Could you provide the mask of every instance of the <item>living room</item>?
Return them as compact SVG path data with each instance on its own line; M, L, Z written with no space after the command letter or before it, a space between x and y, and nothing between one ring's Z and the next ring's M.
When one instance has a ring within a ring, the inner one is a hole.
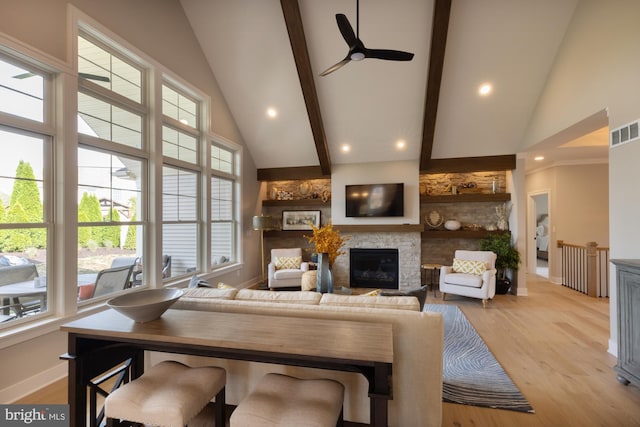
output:
M69 84L76 81L76 69L67 46L75 24L68 22L75 16L112 35L116 40L145 54L210 97L212 132L243 147L241 188L241 264L232 270L210 275L216 280L243 286L256 282L260 275L260 251L257 233L250 228L251 218L260 212L260 202L265 198L266 186L256 180L258 167L218 82L203 54L180 2L174 1L153 2L43 1L3 1L4 13L0 16L1 38L4 53L37 58L51 66ZM533 109L529 110L527 131L517 149L504 151L498 148L486 155L518 154L513 177L513 201L517 207L512 213L512 232L518 236L518 249L526 253L526 179L524 154L537 144L552 138L598 112L605 111L609 128L615 129L638 118L639 114L634 95L640 88L633 72L640 65L634 51L639 31L632 21L640 6L631 1L604 2L578 1L569 25ZM2 328L2 401L8 402L66 374L66 365L57 359L65 350L66 337L58 329L59 324L77 316L75 286L52 296L51 315L44 325L27 324ZM640 147L632 143L611 149L609 157L609 235L612 258L638 258L637 242L640 232L637 222L639 203L633 199L640 172L634 163L640 156ZM615 272L612 268L609 352L614 352L617 344ZM55 252L59 254L76 252L77 241L60 237ZM70 211L76 210L76 188L71 188L66 198L59 194L59 207L68 202ZM406 173L417 179L421 170L416 159L414 168ZM75 144L70 144L62 155L75 156ZM76 141L76 134L72 133L57 136L66 141ZM159 275L161 254L157 254L158 264L148 267ZM421 223L422 219L414 211L413 218L401 222ZM463 142L472 147L486 142L468 139ZM21 125L16 120L6 120L3 114L3 125ZM58 254L53 260L61 266L67 261ZM526 269L522 268L520 282L526 285ZM417 180L411 197L419 198ZM65 277L75 277L75 268L71 268ZM65 120L75 122L75 110ZM60 170L59 185L67 182ZM76 229L75 220L63 225ZM160 238L156 235L148 237L156 244ZM78 9L75 14L69 10L68 3ZM69 99L77 97L72 90ZM613 68L602 64L617 64Z

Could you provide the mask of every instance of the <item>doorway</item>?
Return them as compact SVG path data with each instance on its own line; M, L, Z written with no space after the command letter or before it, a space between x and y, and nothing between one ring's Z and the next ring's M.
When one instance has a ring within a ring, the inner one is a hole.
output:
M530 195L530 207L529 224L528 228L531 236L529 247L529 265L535 266L530 273L535 274L548 280L549 278L549 262L551 222L549 207L549 192L545 191Z

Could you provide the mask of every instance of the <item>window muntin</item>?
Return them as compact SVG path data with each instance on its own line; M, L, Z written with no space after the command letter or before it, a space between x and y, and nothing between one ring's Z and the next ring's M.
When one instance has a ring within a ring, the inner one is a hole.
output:
M234 152L225 148L211 144L211 170L232 174L234 173L233 164L234 156Z
M42 123L44 120L44 100L45 80L43 75L37 74L25 68L11 63L5 60L0 55L0 111Z
M78 70L79 76L95 83L113 92L123 96L137 103L142 103L143 76L142 71L110 52L94 43L83 36L78 36Z
M164 115L176 120L185 125L195 129L199 129L198 116L198 103L185 95L164 84L162 87L162 111Z
M142 148L143 131L142 131L143 117L136 113L96 98L87 94L80 92L78 95L78 132L110 141L136 148Z
M198 164L198 139L194 136L165 125L163 128L163 155L167 157L184 161L194 164Z
M17 293L23 287L25 292L12 295L4 295L0 302L0 315L8 317L9 321L26 316L46 312L48 298L46 284L48 235L52 226L47 219L50 209L47 204L50 199L47 193L49 179L45 165L49 160L50 140L48 136L31 133L8 127L0 126L0 149L3 154L0 158L0 268L9 274L0 274L0 285L11 285Z

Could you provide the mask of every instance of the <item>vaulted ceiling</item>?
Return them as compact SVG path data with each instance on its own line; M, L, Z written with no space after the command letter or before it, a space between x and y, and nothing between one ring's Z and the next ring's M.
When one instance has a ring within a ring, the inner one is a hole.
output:
M438 165L452 168L462 158L478 158L476 163L499 167L510 165L520 149L527 127L578 0L361 0L358 29L355 0L180 0L259 172L275 172L295 168L327 175L334 164L412 160L420 160L420 170L438 170ZM352 62L322 78L319 73L346 57L348 48L336 24L337 13L345 14L367 48L404 50L416 54L411 62L401 62L370 59ZM477 90L486 82L494 88L488 96L480 96ZM274 118L267 114L269 108L277 112Z

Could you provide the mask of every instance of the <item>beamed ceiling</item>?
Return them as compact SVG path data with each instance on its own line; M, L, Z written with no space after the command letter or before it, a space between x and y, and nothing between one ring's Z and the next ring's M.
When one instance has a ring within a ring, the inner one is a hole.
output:
M258 179L310 178L330 175L332 165L364 162L417 161L422 172L458 172L476 170L513 169L532 114L572 16L577 0L361 0L356 21L356 0L180 0L258 170ZM403 50L414 53L413 60L405 62L370 59L352 61L324 78L320 73L345 57L349 50L336 24L336 13L344 13L367 48ZM480 96L477 89L486 82L494 88L488 96ZM274 119L266 115L269 108L278 112ZM573 147L574 157L580 148Z

